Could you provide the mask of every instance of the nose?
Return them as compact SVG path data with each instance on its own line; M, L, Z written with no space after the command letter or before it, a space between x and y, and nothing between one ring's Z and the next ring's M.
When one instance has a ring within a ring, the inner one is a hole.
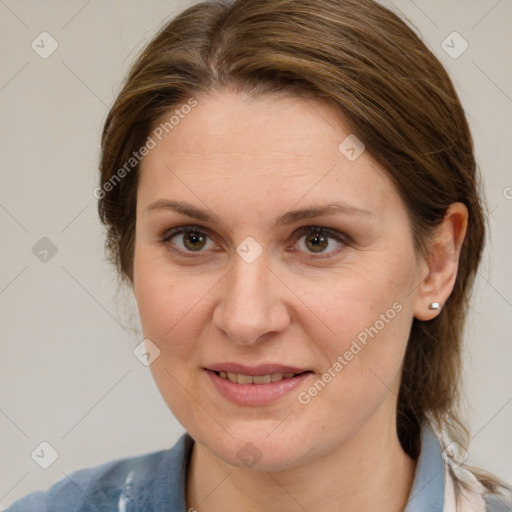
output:
M285 291L283 286L268 267L266 259L261 257L253 263L247 263L241 258L237 258L234 267L223 282L222 295L213 313L213 326L235 343L242 345L249 345L258 343L269 339L269 335L283 332L290 324L290 314L284 295Z

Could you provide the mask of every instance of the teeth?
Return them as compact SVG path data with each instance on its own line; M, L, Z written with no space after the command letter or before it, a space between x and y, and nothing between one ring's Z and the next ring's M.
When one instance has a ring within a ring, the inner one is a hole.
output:
M252 379L253 383L256 384L267 384L271 382L273 380L272 379L271 375L265 375L261 376L254 376Z
M239 374L237 374L237 379L239 384L249 384L253 383L253 377L245 375Z
M277 373L258 376L252 376L230 372L219 371L219 376L234 383L243 384L267 384L273 382L278 382L284 379L288 379L294 377L295 374L291 373Z

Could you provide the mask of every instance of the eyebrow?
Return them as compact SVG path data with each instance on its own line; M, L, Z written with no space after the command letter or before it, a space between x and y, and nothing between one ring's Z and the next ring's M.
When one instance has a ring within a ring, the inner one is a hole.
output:
M343 202L337 202L300 209L292 210L277 218L274 227L280 226L289 225L302 220L338 213L348 215L354 215L370 217L376 215L372 212ZM215 224L224 224L220 217L208 210L198 208L184 201L176 201L164 199L160 199L145 207L144 212L146 212L163 209L170 210L201 221Z

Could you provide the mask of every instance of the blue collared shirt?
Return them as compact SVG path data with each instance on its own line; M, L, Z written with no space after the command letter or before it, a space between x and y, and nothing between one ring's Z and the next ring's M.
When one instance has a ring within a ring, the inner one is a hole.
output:
M444 466L439 442L432 429L428 423L425 423L422 430L422 439L420 455L418 461L412 488L409 497L407 505L404 512L442 512L444 503Z
M36 491L14 503L6 512L73 512L187 512L186 501L186 477L191 453L194 442L188 434L184 434L172 448L140 456L115 460L96 467L76 471L66 478L59 481L47 491ZM440 445L437 438L429 425L425 424L422 433L422 443L412 488L405 512L442 512L444 491L444 467Z

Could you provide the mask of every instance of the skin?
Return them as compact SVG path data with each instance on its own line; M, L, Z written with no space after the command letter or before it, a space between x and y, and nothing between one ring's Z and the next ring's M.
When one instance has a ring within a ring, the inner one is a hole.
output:
M416 255L408 214L386 173L367 151L351 162L337 147L351 132L346 122L328 105L320 101L273 96L250 100L233 92L225 91L198 98L198 105L150 151L141 164L138 190L133 289L138 305L143 332L162 352L151 366L153 377L168 407L195 440L187 482L187 505L200 511L275 510L335 511L399 510L407 503L416 464L401 450L396 431L396 405L402 362L413 317L427 321L440 313L427 307L433 301L443 304L451 293L456 275L458 258L467 223L467 210L459 203L452 205L434 239L428 257ZM299 389L289 393L273 404L255 407L235 405L217 392L202 368L212 363L232 361L253 365L272 361L313 371ZM367 327L373 326L395 303L401 309L307 405L299 402L297 393L307 391ZM275 227L276 219L289 211L342 202L369 213L334 212ZM203 221L163 207L147 208L159 200L182 201L218 216L218 221ZM300 231L306 226L324 227L344 235L344 244L327 237L322 253L312 252L311 237ZM171 228L186 225L199 226L208 241L199 251L190 251L189 237L181 235L162 241ZM254 262L248 264L235 250L250 235L264 250ZM250 441L262 456L254 466L246 468L236 454Z

